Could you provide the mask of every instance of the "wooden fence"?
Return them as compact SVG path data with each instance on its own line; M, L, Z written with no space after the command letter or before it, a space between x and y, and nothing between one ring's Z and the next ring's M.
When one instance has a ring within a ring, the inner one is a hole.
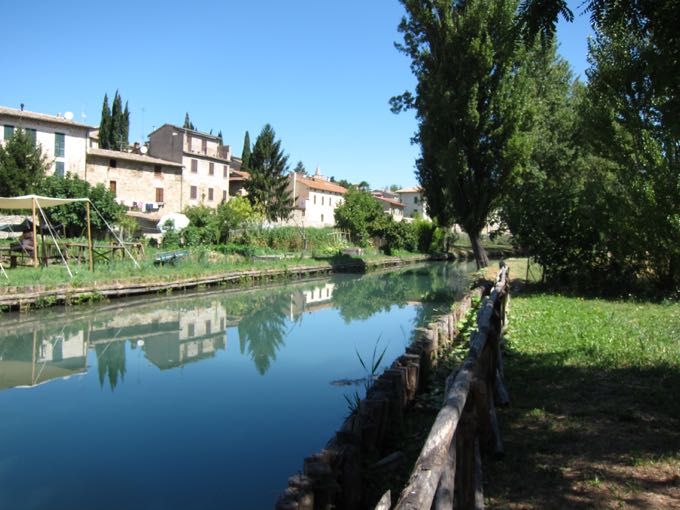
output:
M508 405L509 398L503 382L503 361L500 343L506 319L506 309L508 298L508 267L502 264L496 283L489 297L483 301L478 316L477 330L471 337L469 351L463 363L447 380L444 404L435 421L418 458L407 485L402 491L394 510L419 509L453 509L455 492L456 509L479 509L484 507L482 484L482 451L497 456L503 455L503 447L496 414L496 404ZM386 510L392 507L389 490L376 506L376 510Z
M349 416L323 450L305 459L302 472L290 478L287 488L276 503L276 510L313 510L333 508L343 510L357 509L363 498L361 463L369 456L383 455L389 443L388 438L399 431L405 414L428 379L427 375L436 363L439 356L459 335L458 325L472 305L473 298L488 294L489 287L479 286L467 294L447 313L420 331L416 340L373 384L355 412ZM485 321L494 327L492 335L490 326L479 330L486 331L481 350L477 347L480 341L477 335L472 338L472 348L478 348L475 358L500 360L499 350L487 355L486 344L496 347L504 319L507 294L506 277L508 269L503 269L499 275L499 280L490 297L482 306L480 317L493 316ZM466 360L460 373L471 371L476 374L475 363ZM490 378L498 381L498 387L508 400L501 383L502 367L500 363L500 374L491 374ZM439 464L430 464L439 470L434 483L436 489L445 470L438 468ZM386 493L381 508L390 508L390 495ZM457 423L452 425L450 435L444 448L448 448ZM475 394L480 393L484 385L474 384ZM406 506L401 508L430 508L429 503L422 506ZM410 486L410 491L420 492L419 485ZM378 463L389 462L390 454ZM472 384L469 380L466 396ZM446 476L454 476L449 469ZM429 459L441 462L434 456ZM487 337L493 337L488 343Z

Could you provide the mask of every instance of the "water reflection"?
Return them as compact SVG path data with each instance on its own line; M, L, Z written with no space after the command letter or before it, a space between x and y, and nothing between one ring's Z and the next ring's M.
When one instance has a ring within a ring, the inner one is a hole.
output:
M331 279L243 292L216 292L129 301L82 310L51 311L26 317L10 315L3 317L3 334L0 340L0 390L14 387L33 386L87 372L87 352L93 352L100 385L114 390L126 377L126 341L132 349L141 349L146 359L160 370L166 370L214 357L217 351L226 350L228 327L237 332L240 352L249 356L259 374L263 375L272 367L291 330L300 325L304 315L331 307L336 308L346 324L364 320L395 305L419 304L415 326L421 326L430 320L433 314L455 299L467 285L467 279L461 276L468 268L449 264L428 264L395 271L368 274L360 278L340 274Z

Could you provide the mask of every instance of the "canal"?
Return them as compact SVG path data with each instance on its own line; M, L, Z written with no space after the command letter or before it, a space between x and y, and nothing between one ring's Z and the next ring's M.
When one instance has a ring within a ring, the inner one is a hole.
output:
M373 353L385 351L379 372L401 354L413 336L415 328L424 325L432 315L444 310L467 289L470 264L431 263L364 275L336 275L330 278L240 291L215 291L175 294L117 301L95 306L54 309L28 314L0 315L0 509L71 509L253 509L272 508L288 477L301 469L303 457L321 449L346 416L354 393L363 391L367 373L362 364L370 365Z

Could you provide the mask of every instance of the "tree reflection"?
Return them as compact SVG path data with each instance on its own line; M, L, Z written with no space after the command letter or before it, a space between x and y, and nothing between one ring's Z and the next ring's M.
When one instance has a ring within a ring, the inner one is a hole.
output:
M342 280L337 282L333 295L333 303L338 309L346 323L356 320L364 320L379 312L387 311L394 305L402 306L410 302L419 302L424 303L418 311L416 328L425 324L439 311L443 312L460 296L467 286L468 280L462 272L453 263L429 264L429 265L381 274L369 274L358 280Z
M238 326L240 349L241 353L248 352L252 359L258 372L263 376L269 368L272 361L276 359L276 352L285 345L284 341L287 323L286 319L290 300L290 291L272 295L259 297L251 303L252 307L241 319Z
M95 350L98 364L98 371L100 386L104 387L104 381L107 375L111 390L114 390L118 383L119 377L122 381L126 372L126 363L125 342L121 341L114 341L104 344L99 344L95 346Z

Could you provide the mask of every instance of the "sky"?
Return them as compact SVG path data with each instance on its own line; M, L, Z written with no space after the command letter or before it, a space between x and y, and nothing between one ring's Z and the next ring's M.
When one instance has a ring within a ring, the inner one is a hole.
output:
M405 187L417 185L414 164L420 150L409 142L417 127L414 113L391 114L388 99L416 87L407 57L396 50L393 44L401 40L397 28L404 11L398 0L346 0L342 2L311 0L192 1L167 0L100 2L74 0L21 2L3 1L3 40L11 42L0 56L1 89L0 105L51 114L72 112L75 120L98 127L105 92L111 101L117 89L131 111L130 141L144 141L152 130L166 123L182 125L186 111L197 130L223 134L224 143L232 146L233 155L240 156L246 129L253 143L266 122L272 125L292 168L301 160L310 173L319 166L322 174L354 182L367 181L375 189L395 184ZM575 76L586 77L586 37L590 32L587 15L578 16L581 0L569 1L576 18L574 24L559 23L558 32L561 53L571 63Z

